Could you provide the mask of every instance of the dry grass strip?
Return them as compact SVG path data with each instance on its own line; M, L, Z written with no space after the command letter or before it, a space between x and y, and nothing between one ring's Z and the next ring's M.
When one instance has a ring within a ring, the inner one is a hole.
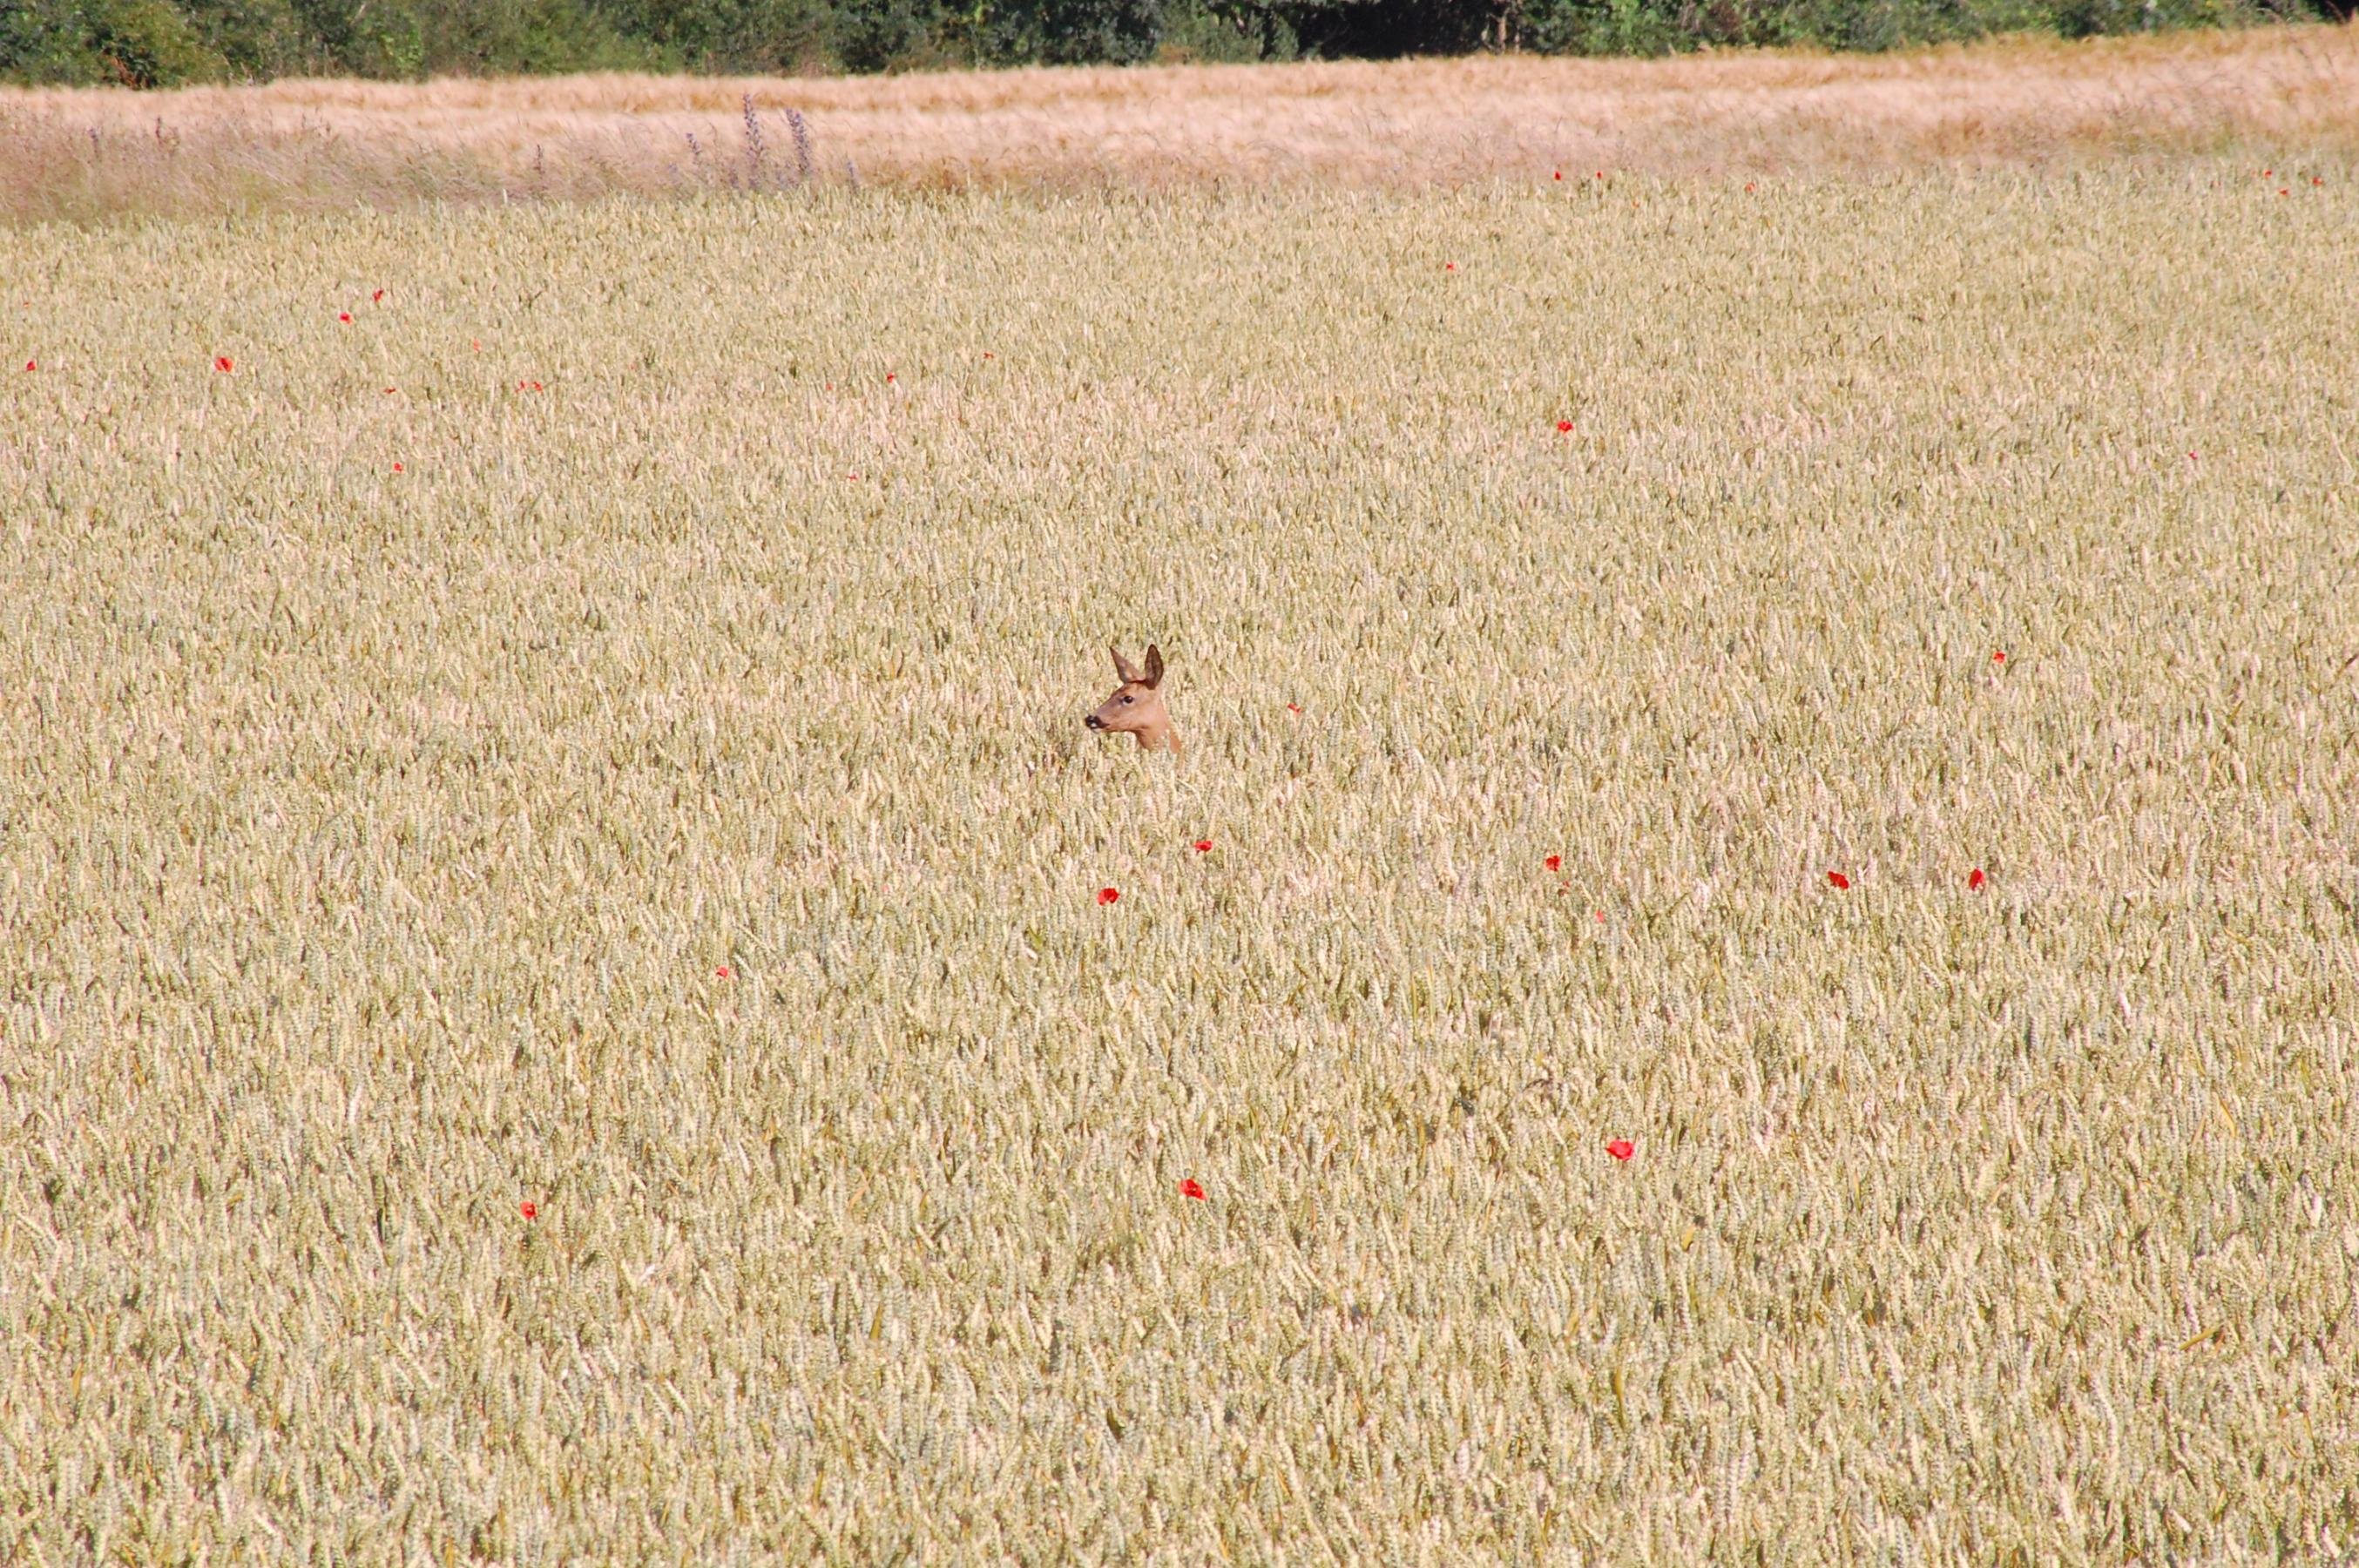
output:
M79 217L122 211L212 212L225 207L381 205L419 199L499 201L723 188L748 175L739 108L747 95L766 116L791 108L810 117L818 179L930 187L1287 181L1385 187L1549 179L1555 169L1703 175L2057 163L2096 156L2257 145L2347 159L2359 141L2359 29L2315 27L2079 43L2018 40L1875 57L1772 53L1635 62L1486 58L1442 61L1038 71L837 80L715 80L619 76L395 84L314 82L146 94L112 91L0 93L0 214ZM783 125L771 117L766 182L796 173Z

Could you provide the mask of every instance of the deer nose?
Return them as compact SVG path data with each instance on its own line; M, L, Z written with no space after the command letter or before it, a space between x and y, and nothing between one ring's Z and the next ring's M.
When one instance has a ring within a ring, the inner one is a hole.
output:
M1101 730L1104 727L1103 720L1094 713L1086 716L1083 721L1086 728L1094 731Z

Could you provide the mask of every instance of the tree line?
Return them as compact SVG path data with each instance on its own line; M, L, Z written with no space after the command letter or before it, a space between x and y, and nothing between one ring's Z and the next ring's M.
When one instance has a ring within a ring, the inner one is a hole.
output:
M865 71L961 66L1166 60L1234 61L1458 53L1488 49L1549 53L1657 54L1711 46L1803 44L1868 50L2027 30L2071 37L2259 21L2276 15L2349 16L2352 0L0 0L0 78L18 82L154 86L269 79L292 74L412 80L436 74L533 74L599 70L745 73Z

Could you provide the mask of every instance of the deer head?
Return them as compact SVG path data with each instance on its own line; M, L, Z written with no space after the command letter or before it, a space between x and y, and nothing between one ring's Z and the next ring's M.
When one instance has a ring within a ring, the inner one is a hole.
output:
M1159 691L1164 667L1158 646L1148 646L1144 670L1134 665L1116 649L1110 649L1121 683L1098 709L1083 718L1084 726L1094 732L1133 735L1142 749L1167 748L1178 755L1181 746Z

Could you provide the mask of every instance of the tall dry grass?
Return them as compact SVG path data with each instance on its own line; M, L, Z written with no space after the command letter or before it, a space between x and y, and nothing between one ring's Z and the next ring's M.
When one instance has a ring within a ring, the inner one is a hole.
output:
M1405 63L1034 71L819 81L595 77L401 85L304 82L146 94L114 91L0 92L0 212L16 220L255 207L305 208L688 192L744 182L741 103L811 116L823 180L910 186L1171 185L1266 180L1390 188L1546 179L1558 168L1670 175L2042 164L2131 152L2181 152L2239 146L2348 163L2359 140L2359 30L2317 27L2063 44L2032 39L1874 57L1746 53L1649 62L1490 58Z
M114 1561L2289 1562L2359 1550L2359 310L2337 255L2359 226L2354 188L2201 161L1908 179L1056 199L892 193L15 230L0 245L0 1560ZM1085 735L1113 639L1166 650L1184 765Z

